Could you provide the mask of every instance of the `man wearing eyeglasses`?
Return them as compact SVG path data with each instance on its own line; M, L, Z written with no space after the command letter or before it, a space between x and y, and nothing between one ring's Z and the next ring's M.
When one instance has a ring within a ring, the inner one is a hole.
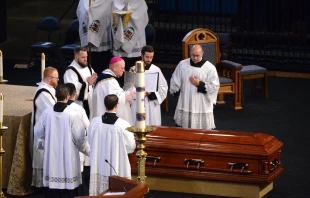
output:
M199 45L194 45L190 52L191 58L186 59L181 61L176 68L172 76L170 83L170 93L178 98L178 103L175 112L174 118L176 125L184 128L203 129L214 129L215 127L213 112L213 106L216 102L219 86L220 86L219 79L215 66L211 63L203 58L203 48Z
M57 69L53 67L47 67L44 71L43 75L44 77L42 81L40 82L35 94L33 104L31 124L30 145L30 152L32 159L32 166L33 170L32 179L32 186L39 187L43 187L42 179L43 177L43 151L38 148L40 140L34 136L33 131L34 126L38 121L43 111L48 108L52 106L56 103L55 88L58 84L59 76Z
M90 119L104 114L106 110L105 106L103 101L106 96L110 94L116 94L119 99L118 109L116 115L121 118L132 124L132 119L130 105L133 101L136 95L135 87L132 87L127 90L123 90L118 83L117 78L120 78L123 74L125 70L125 62L121 57L115 56L110 60L109 69L104 70L103 72L99 74L94 89L92 99L92 103L91 114Z

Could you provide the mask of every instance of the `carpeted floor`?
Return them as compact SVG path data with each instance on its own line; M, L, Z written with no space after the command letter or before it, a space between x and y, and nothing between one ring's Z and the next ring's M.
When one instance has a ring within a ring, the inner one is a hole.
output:
M307 198L310 194L309 182L310 174L310 161L309 157L310 147L309 141L310 137L309 129L307 129L310 118L309 112L310 108L309 91L310 79L298 79L274 77L268 77L269 99L265 100L262 96L258 95L254 97L249 95L250 91L250 82L245 82L245 99L242 110L236 111L230 109L230 100L228 96L226 105L216 105L214 109L215 119L216 125L218 130L228 130L250 132L263 132L274 136L284 143L282 155L282 161L284 169L284 173L274 181L274 189L265 196L267 198ZM4 78L7 79L9 84L15 84L33 86L40 81L40 75L39 68L34 67L29 69L13 69L14 62L5 59ZM151 198L158 197L193 198L210 198L215 196L164 192L151 190L145 197ZM173 97L169 96L169 112L162 112L163 125L174 126L173 116L177 101ZM172 70L163 70L169 85ZM43 197L41 193L30 195L23 197Z

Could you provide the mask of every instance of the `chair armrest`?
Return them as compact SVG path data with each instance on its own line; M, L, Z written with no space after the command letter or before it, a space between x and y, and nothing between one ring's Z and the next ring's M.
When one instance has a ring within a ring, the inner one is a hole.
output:
M240 76L241 70L243 66L240 63L236 63L231 61L225 60L223 60L219 62L217 66L218 75L221 76L232 79L234 82L239 81L236 83L240 84L241 83Z
M236 63L231 61L225 60L223 60L218 63L218 67L221 69L237 70L241 70L243 66L239 63Z

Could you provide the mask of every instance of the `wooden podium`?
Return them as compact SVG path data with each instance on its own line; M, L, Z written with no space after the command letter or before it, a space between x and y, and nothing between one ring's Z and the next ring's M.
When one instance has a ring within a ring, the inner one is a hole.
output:
M96 196L78 196L74 198L93 198L97 197L118 198L142 198L148 191L148 185L135 181L120 177L114 176L110 176L109 179L109 189ZM123 186L124 186L127 192L125 194L121 195L109 195L109 193L118 192L124 192Z

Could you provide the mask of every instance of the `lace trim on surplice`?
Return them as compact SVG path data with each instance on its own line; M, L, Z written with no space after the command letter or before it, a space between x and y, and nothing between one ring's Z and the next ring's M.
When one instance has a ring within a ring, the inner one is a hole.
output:
M186 112L182 110L176 109L175 117L175 121L177 125L181 126L184 128L203 129L205 129L210 130L215 128L215 126L213 112L207 113L196 113Z
M170 93L173 94L179 91L180 89L179 88L174 81L171 81L170 88Z
M108 189L109 187L109 178L108 176L104 176L99 174L90 174L90 181L89 185L90 189L89 190L89 195L91 196L95 196Z
M64 177L53 177L46 175L44 179L47 181L55 183L74 183L80 180L81 178L81 174L78 175L70 178Z

